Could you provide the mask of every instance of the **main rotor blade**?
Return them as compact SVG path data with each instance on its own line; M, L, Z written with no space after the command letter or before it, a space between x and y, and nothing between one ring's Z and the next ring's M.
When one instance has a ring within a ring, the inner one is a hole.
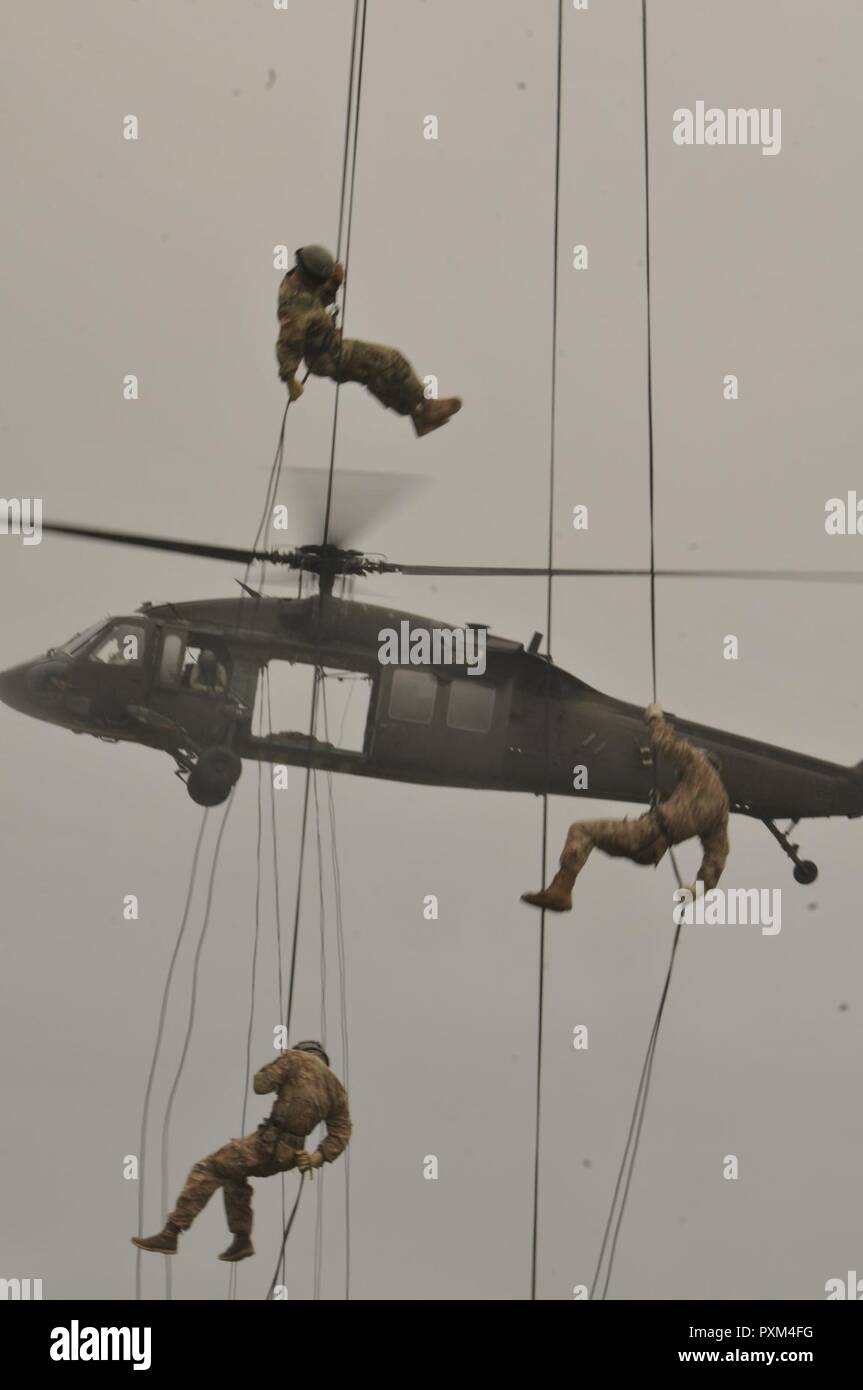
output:
M43 523L42 530L46 532L165 552L176 553L227 561L238 564L245 564L257 559L268 559L266 552L142 535L143 534L108 530L58 523Z
M385 562L380 565L381 572L390 572L413 576L489 576L512 577L545 577L562 575L640 575L649 574L649 571L635 570L589 569L567 569L528 567L502 567L399 565Z
M561 577L632 577L649 578L652 570L641 568L578 568L500 567L397 565L386 562L380 565L381 572L392 572L412 576L459 576L556 578ZM654 569L654 578L727 579L863 583L863 571L750 570L696 569Z
M854 583L863 582L863 571L827 570L823 571L793 570L699 570L676 569L674 570L656 570L656 577L665 578L705 578L791 581L846 582Z
M275 552L223 546L59 523L42 522L42 530L46 532L159 551L219 560L245 565L255 561L303 569L303 556L296 552ZM386 561L371 561L368 572L400 574L421 577L529 577L533 578L582 577L630 577L649 578L652 572L646 568L466 566L401 565ZM764 580L788 582L863 583L863 571L796 570L655 569L654 578Z

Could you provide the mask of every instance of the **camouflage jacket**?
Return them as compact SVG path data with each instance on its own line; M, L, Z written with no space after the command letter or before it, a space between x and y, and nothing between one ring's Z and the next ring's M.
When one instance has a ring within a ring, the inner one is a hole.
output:
M653 749L666 757L679 772L679 780L670 795L660 802L661 816L676 839L697 835L702 837L727 823L729 812L729 800L720 776L705 752L696 748L686 739L677 734L662 716L650 720L650 738Z
M332 1162L343 1152L349 1141L352 1128L346 1091L329 1067L315 1055L305 1051L287 1050L255 1074L253 1086L256 1094L278 1093L270 1115L291 1134L306 1136L321 1123L326 1123L327 1133L319 1147L325 1161Z
M327 307L334 302L338 287L332 280L316 290L301 285L296 276L288 272L281 282L278 299L278 317L280 328L276 349L280 377L285 383L290 383L302 359L315 357L331 350L338 340L332 317Z

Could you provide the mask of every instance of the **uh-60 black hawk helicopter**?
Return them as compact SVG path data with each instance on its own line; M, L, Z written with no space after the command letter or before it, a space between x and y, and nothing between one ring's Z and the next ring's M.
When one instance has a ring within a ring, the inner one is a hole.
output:
M42 526L49 532L243 564L279 565L317 579L317 590L308 597L266 596L242 582L242 597L144 606L133 615L105 619L45 655L0 674L0 699L19 712L103 739L132 741L171 754L194 802L209 807L225 801L239 777L243 758L420 784L577 796L649 804L655 788L670 790L675 776L671 768L654 768L641 708L597 691L540 654L541 633L525 645L484 633L485 667L481 674L449 659L437 665L383 664L380 658L382 629L432 634L442 628L425 617L335 595L335 579L380 574L423 576L548 576L549 569L401 565L332 544L277 550L240 549L62 524ZM818 873L814 863L800 859L788 836L801 818L863 815L863 764L847 767L670 716L679 732L717 757L733 811L762 820L793 862L796 881L810 884ZM274 662L302 663L315 671L335 671L367 679L370 695L361 747L347 750L305 732L253 732L253 715L260 676ZM646 573L552 568L552 576ZM589 767L589 790L574 786L574 766ZM205 651L211 668L209 682L195 678ZM720 572L664 570L657 574L702 577ZM774 822L789 819L784 832Z

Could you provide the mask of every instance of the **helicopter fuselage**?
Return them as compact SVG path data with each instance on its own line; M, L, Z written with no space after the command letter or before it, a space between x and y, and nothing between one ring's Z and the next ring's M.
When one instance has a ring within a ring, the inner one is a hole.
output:
M675 783L673 768L653 765L642 708L600 693L523 644L487 635L482 673L463 664L388 664L381 659L382 632L408 624L412 632L437 631L441 626L417 615L328 595L295 600L247 595L240 598L148 606L131 616L108 619L61 648L0 675L0 699L21 712L103 740L132 741L170 753L187 773L206 749L228 747L241 758L418 784L576 796L648 804L656 781L662 792ZM767 819L863 815L863 772L671 716L679 732L717 757L733 811ZM297 708L294 730L252 728L262 673L278 662L297 664L367 682L368 706L361 747L339 748L335 729L321 728L319 703L315 737L309 732L309 707ZM207 688L195 674L203 650L211 652L225 679Z

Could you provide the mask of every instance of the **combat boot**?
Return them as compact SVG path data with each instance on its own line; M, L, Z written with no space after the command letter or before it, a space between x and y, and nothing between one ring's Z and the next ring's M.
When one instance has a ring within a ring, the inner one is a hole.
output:
M561 869L557 873L548 888L538 893L523 893L521 900L526 903L533 906L556 912L563 912L570 911L572 907L572 889L574 882L574 877L569 871Z
M462 403L461 399L453 397L436 400L425 400L412 412L412 421L417 436L421 437L435 430L445 424L455 414L461 409Z
M249 1235L235 1235L230 1246L217 1257L221 1260L228 1262L236 1262L254 1255L254 1248Z
M169 1255L177 1253L179 1229L168 1221L162 1231L155 1235L148 1238L132 1237L132 1243L143 1250Z

